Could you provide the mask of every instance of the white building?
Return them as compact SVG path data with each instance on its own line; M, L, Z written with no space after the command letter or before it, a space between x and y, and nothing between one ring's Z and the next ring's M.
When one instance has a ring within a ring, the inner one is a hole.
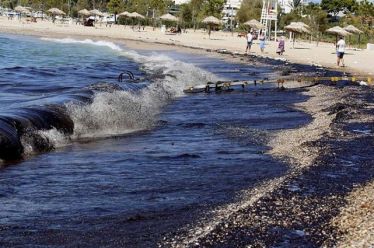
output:
M223 9L222 14L223 12L223 16L222 20L226 23L229 23L231 18L233 18L234 19L238 10L240 7L243 0L226 0L226 2Z
M278 0L278 2L281 8L281 11L284 13L290 13L292 11L293 7L293 0ZM300 4L303 5L305 1L306 0L301 0Z
M176 5L184 4L189 2L191 0L176 0L174 1Z

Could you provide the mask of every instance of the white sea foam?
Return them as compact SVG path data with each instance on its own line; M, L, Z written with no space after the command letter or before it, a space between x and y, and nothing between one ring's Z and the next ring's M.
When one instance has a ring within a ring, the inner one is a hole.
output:
M138 91L117 91L112 93L106 92L97 93L94 98L91 104L83 105L79 105L71 103L67 104L68 111L75 125L73 139L79 138L98 137L122 134L147 129L151 127L157 121L157 117L168 102L183 95L183 90L186 86L190 86L218 80L213 74L196 67L194 65L174 60L166 56L157 54L146 56L133 51L123 50L116 45L112 43L104 41L96 41L86 40L82 41L71 39L49 39L52 41L64 43L77 43L95 45L100 46L105 45L114 49L120 51L120 55L128 58L140 64L142 70L152 77L156 75L155 80L146 87Z
M70 38L56 39L58 38L40 38L43 40L48 41L65 44L83 44L96 46L107 47L117 51L122 51L122 48L112 42L106 41L94 41L90 39L80 40L78 40Z

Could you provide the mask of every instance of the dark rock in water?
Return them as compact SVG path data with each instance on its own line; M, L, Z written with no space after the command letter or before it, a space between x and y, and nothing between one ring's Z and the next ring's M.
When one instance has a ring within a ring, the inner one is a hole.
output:
M122 91L123 89L120 85L111 83L103 82L100 82L92 84L88 87L91 90L95 91L108 92L113 93L111 92L118 91Z
M7 120L0 119L0 158L4 160L13 160L21 158L23 151L23 146L22 146L18 135L16 130L14 126L10 124Z

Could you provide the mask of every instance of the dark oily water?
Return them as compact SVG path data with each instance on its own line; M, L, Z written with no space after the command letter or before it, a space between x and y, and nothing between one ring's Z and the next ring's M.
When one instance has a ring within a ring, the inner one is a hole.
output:
M42 128L30 130L47 141L56 150L46 153L42 153L20 162L8 164L0 170L0 246L74 246L155 247L164 236L186 227L216 206L237 200L239 190L252 188L259 183L284 175L287 170L286 165L264 154L267 149L264 145L269 134L285 128L294 128L308 122L310 117L289 108L293 103L304 101L305 97L293 91L279 91L272 86L263 86L219 94L182 95L183 87L224 78L231 79L246 79L252 74L261 79L271 72L269 67L256 67L246 64L230 64L222 60L174 52L162 53L136 52L107 43L66 39L60 40L41 40L25 37L2 36L1 55L8 59L1 69L2 118L19 118L43 121L44 112L35 117L33 112L53 103L62 108L66 117L74 123L73 130L64 133L55 126L33 125ZM99 91L86 88L91 84L98 81L114 82L118 73L127 69L133 71L137 77L147 77L137 89L131 89L122 83L123 91ZM35 144L25 137L29 130L27 128L20 140L26 154L35 154ZM10 51L11 44L18 43L25 56L17 56ZM38 59L29 58L28 51L33 51Z

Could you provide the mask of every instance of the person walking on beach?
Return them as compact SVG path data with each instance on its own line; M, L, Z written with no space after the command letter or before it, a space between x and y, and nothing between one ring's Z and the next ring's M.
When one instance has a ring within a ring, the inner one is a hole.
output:
M344 57L346 44L343 37L340 37L340 39L337 43L336 45L337 61L337 66L340 66L340 62L344 68L345 65L344 64Z
M261 29L259 36L259 41L260 41L259 45L262 53L264 52L265 46L265 37Z
M248 54L250 52L253 41L253 35L251 31L248 31L247 36L246 34L247 45L245 53Z
M283 54L285 51L285 41L283 36L281 36L279 41L276 53L279 55L283 55Z

